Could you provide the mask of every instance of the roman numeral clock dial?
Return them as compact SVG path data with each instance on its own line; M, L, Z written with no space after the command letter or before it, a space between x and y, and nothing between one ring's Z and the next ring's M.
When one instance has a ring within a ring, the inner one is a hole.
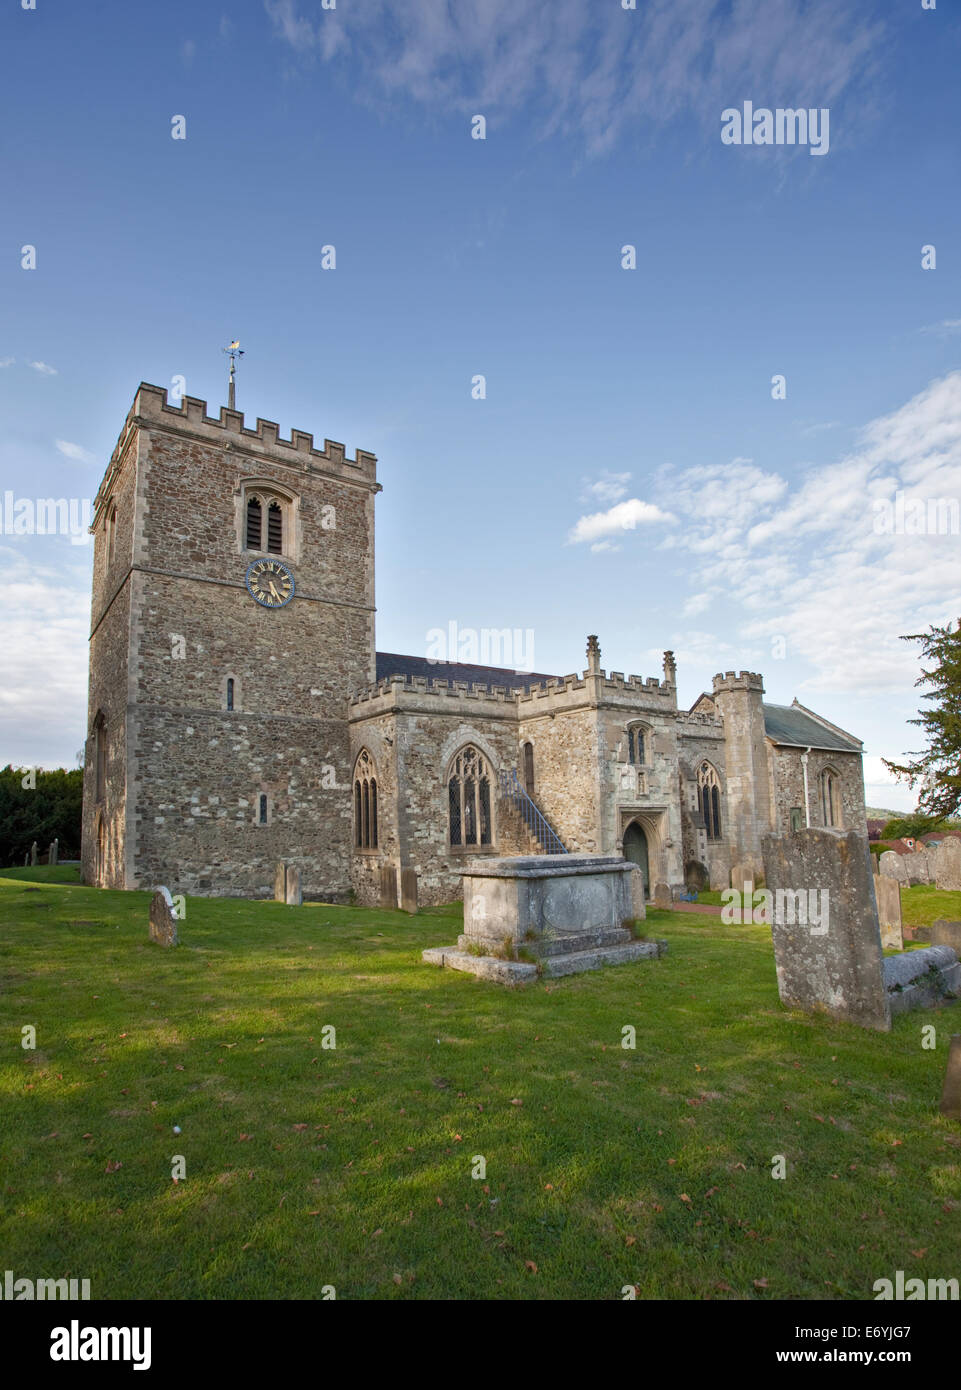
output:
M294 596L295 588L293 574L287 565L280 561L269 559L262 559L251 562L246 571L246 588L257 603L266 608L279 608L289 603Z

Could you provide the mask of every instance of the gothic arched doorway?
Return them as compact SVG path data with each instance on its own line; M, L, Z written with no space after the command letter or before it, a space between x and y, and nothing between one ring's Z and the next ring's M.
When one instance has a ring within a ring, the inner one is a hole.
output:
M623 836L623 853L625 858L640 867L643 874L645 895L650 897L650 879L648 845L647 837L642 827L635 821L626 826Z

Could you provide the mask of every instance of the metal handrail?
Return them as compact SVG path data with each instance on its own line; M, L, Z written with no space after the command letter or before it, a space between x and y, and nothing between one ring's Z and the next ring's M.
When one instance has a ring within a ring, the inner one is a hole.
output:
M516 768L501 768L498 772L502 796L510 800L521 815L526 825L546 853L567 854L568 850L552 827L519 781Z

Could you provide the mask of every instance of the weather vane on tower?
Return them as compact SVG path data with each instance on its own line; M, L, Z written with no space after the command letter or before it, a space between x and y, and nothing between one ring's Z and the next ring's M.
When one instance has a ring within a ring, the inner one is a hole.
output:
M230 357L228 400L228 409L235 410L235 378L236 358L244 355L244 351L239 348L239 340L235 340L227 347L221 350Z

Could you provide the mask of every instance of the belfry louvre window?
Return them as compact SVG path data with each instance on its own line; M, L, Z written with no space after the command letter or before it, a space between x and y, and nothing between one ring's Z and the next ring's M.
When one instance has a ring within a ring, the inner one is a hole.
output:
M491 788L491 770L486 758L475 746L467 745L455 757L451 765L447 784L450 845L454 847L488 846L492 844Z
M261 490L247 495L244 517L244 543L246 549L280 555L288 551L286 531L290 507L288 500Z
M364 748L359 755L355 766L354 781L354 797L355 847L359 849L376 849L378 845L378 814L376 769L370 754Z
M698 771L698 804L704 818L708 840L719 840L721 836L720 801L720 784L716 769L709 762L703 762Z
M250 497L247 502L246 521L246 548L256 550L261 549L262 521L262 507L258 497Z

